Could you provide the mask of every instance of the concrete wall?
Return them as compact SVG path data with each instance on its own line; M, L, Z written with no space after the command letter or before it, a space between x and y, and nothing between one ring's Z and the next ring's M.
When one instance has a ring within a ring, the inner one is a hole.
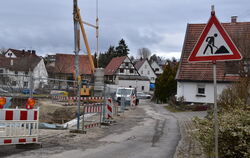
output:
M136 91L149 92L150 88L149 85L150 87L150 81L134 80L119 80L117 84L118 84L119 87L130 87L135 88L138 90ZM144 90L141 88L144 87Z
M186 102L203 103L214 103L214 88L213 83L205 83L187 82L177 82L177 93L176 97L178 98L183 96ZM230 85L232 85L228 83L217 83L217 91L218 97L222 92L222 91ZM198 93L197 86L204 84L205 88L205 93L203 96L197 95Z

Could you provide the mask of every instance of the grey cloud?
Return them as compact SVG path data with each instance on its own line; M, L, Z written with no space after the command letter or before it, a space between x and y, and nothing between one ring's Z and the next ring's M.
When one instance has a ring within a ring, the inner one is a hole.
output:
M226 22L230 21L230 16L235 15L239 15L239 21L249 21L249 16L250 12L248 8L250 3L249 0L213 0L209 1L199 0L174 0L176 1L165 0L99 0L100 26L100 50L105 51L111 45L116 45L121 38L125 39L129 46L131 53L135 53L139 47L147 47L152 50L156 50L160 52L181 52L187 22L188 23L206 23L210 15L210 7L213 3L216 9L216 13L221 22ZM31 47L38 50L40 53L73 52L73 33L72 10L72 0L10 0L0 2L0 47L27 48ZM83 19L91 23L95 23L95 1L91 0L78 1L80 7ZM95 30L86 27L90 45L94 52L96 43L95 34Z

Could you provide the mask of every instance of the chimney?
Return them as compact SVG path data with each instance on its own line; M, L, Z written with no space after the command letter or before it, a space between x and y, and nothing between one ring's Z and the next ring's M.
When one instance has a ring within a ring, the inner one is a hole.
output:
M231 23L237 23L237 16L231 16Z
M36 51L34 50L32 50L32 54L35 55L36 53Z

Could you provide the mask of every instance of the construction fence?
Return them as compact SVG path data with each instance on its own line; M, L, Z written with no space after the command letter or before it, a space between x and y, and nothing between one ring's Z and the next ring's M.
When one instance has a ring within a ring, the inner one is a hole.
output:
M98 97L95 97L92 91L93 89L91 84L85 84L85 88L89 89L91 95L78 97L77 94L78 87L76 81L63 78L56 78L34 77L36 75L30 73L18 74L19 73L8 74L0 73L0 97L6 98L6 103L3 108L6 109L25 109L27 100L29 98L34 98L36 101L36 108L39 108L37 119L40 122L27 122L30 123L34 123L36 124L29 125L24 122L20 122L20 126L14 126L14 128L6 128L12 125L3 125L2 128L6 133L10 129L16 131L28 129L26 128L33 127L29 131L40 128L63 129L75 129L77 122L77 116L80 115L80 129L85 130L95 127L100 127L102 123L110 123L120 113L124 112L124 107L114 102L115 87L104 86L103 95ZM131 108L133 109L135 106L134 98L131 98ZM31 141L37 142L38 137L34 136ZM1 123L8 122L2 118ZM80 108L80 113L78 113L78 104ZM2 141L5 137L3 134Z

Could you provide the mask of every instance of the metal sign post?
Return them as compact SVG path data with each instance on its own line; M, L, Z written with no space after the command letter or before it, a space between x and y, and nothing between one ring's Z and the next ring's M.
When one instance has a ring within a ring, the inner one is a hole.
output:
M213 7L212 5L211 12L211 16L208 22L200 36L190 55L188 59L188 62L207 62L209 61L213 63L213 71L214 93L214 126L215 148L215 158L218 158L218 137L219 131L217 102L217 89L216 68L216 61L222 61L241 60L242 56L237 48L224 28L219 21L215 15L214 5Z
M218 115L217 100L217 86L216 71L216 61L213 61L213 74L214 90L214 130L215 134L214 132L215 136L215 158L218 158L218 127L219 129L218 120Z
M74 18L73 16L74 24L74 37L75 51L74 49L75 57L75 75L77 82L77 94L78 98L77 103L78 108L77 109L77 130L81 129L80 128L80 91L79 76L80 72L79 74L79 53L80 49L79 40L80 39L79 34L80 30L79 27L79 23L76 18L77 18L77 0L73 0L73 14Z

